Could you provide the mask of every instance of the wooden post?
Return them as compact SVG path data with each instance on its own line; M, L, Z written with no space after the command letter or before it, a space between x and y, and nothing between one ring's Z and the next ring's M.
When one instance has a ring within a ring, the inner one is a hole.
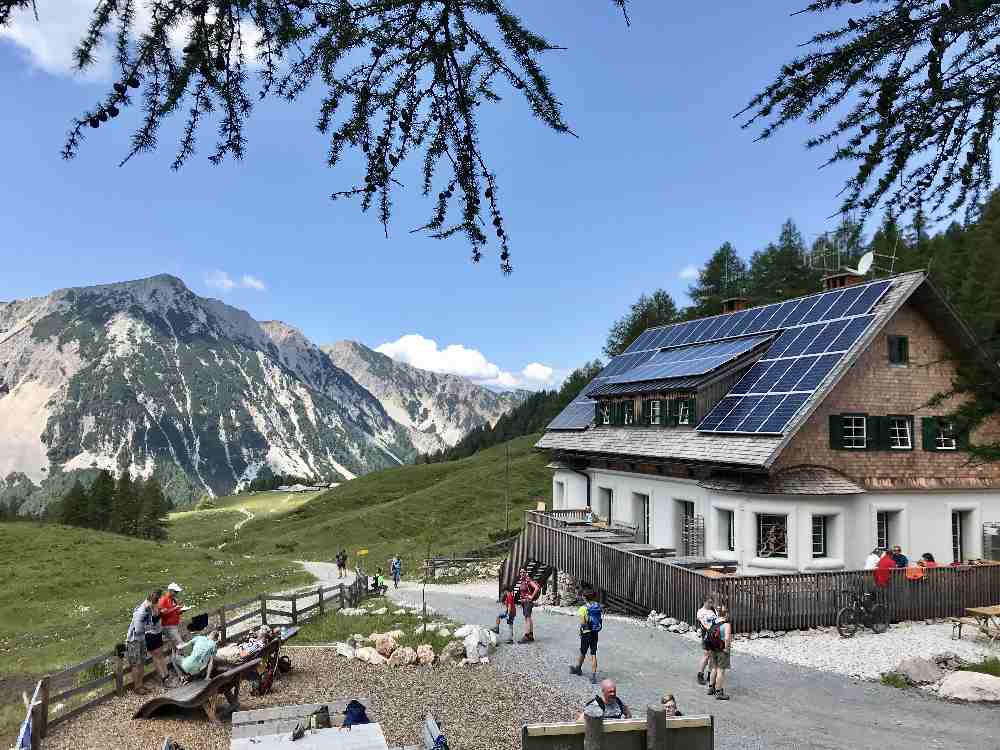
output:
M647 725L646 729L647 745L647 750L665 750L668 746L666 735L666 720L665 709L662 704L647 706Z
M219 627L221 642L224 643L227 641L226 618L226 612L225 607L221 607L218 611L219 623Z
M318 611L321 616L324 614L324 597L323 588L321 584L317 589L318 605Z
M263 626L268 626L267 617L267 613L266 604L267 598L266 594L260 594L260 610L261 622Z
M292 625L298 625L297 600L297 596L293 595L291 603L291 613Z
M41 718L42 712L42 707L40 703L33 703L30 709L32 730L31 733L30 744L31 750L40 750L42 735L39 729L42 722ZM38 692L37 690L34 697L38 697Z
M603 740L604 733L603 728L603 716L593 716L585 711L584 716L585 731L584 738L584 750L603 750L604 745Z
M38 692L38 698L40 702L37 725L33 720L34 731L38 733L40 738L45 738L47 735L49 712L50 678L47 674L40 682L40 688Z
M115 657L115 677L116 695L123 696L125 692L124 677L124 658L116 652Z
M339 586L339 608L343 610L346 606L346 595L345 586L342 582Z

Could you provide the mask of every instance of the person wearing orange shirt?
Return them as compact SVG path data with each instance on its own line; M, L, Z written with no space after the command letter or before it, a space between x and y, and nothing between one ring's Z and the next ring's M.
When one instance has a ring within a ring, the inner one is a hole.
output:
M176 600L176 594L183 593L183 588L173 581L168 587L166 593L159 599L157 606L160 616L160 623L164 641L171 644L174 650L184 643L179 631L182 607Z

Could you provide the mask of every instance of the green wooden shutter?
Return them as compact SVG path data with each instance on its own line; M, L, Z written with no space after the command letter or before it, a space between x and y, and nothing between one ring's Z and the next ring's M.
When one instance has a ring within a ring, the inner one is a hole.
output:
M669 424L669 417L670 403L668 399L659 399L660 409L660 428L666 428Z
M689 418L689 423L692 427L696 425L698 421L697 411L696 406L696 398L688 398Z
M879 443L880 417L866 416L866 450L879 450Z
M876 441L876 450L882 450L887 451L891 449L890 442L890 419L886 416L878 416L880 417L869 418L875 420L877 426Z
M595 425L601 425L603 421L602 418L602 406L601 402L595 402L595 416L594 421Z
M933 417L922 417L922 446L924 451L937 451L936 439L937 435L937 418Z
M830 449L838 450L843 448L843 421L841 415L829 415L830 445Z
M641 419L635 421L645 426L649 424L650 416L649 400L645 398L640 399L641 409Z
M970 442L970 432L967 427L959 430L956 434L956 439L957 449L961 451L968 451Z
M669 399L669 426L674 427L678 426L679 406L679 399Z

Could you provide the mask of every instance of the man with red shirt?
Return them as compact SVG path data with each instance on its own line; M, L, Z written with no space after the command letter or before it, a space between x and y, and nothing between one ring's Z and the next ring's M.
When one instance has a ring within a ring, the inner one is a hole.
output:
M184 643L180 635L179 629L182 607L176 600L175 595L184 591L176 582L172 582L158 602L158 608L160 615L160 623L164 640L172 644L175 649Z
M519 643L529 643L534 641L533 628L532 612L534 601L537 597L540 591L539 585L528 576L526 570L522 569L519 572L519 579L517 584L520 602L525 620L525 632Z
M876 585L880 587L884 587L888 586L892 576L892 571L897 569L897 564L892 555L884 549L873 574Z

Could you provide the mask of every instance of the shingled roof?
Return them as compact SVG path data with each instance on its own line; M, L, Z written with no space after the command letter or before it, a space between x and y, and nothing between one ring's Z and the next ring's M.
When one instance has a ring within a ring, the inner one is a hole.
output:
M910 296L926 282L925 272L915 271L880 280L891 284L869 312L875 318L818 385L778 435L706 432L694 430L633 427L612 427L592 424L583 417L593 415L595 402L586 394L598 392L607 379L605 369L548 427L536 448L571 453L699 462L765 470L771 466L782 450L844 375L868 347L889 320ZM801 299L817 298L821 292ZM772 331L779 334L783 329L778 328ZM726 316L713 316L712 321Z

